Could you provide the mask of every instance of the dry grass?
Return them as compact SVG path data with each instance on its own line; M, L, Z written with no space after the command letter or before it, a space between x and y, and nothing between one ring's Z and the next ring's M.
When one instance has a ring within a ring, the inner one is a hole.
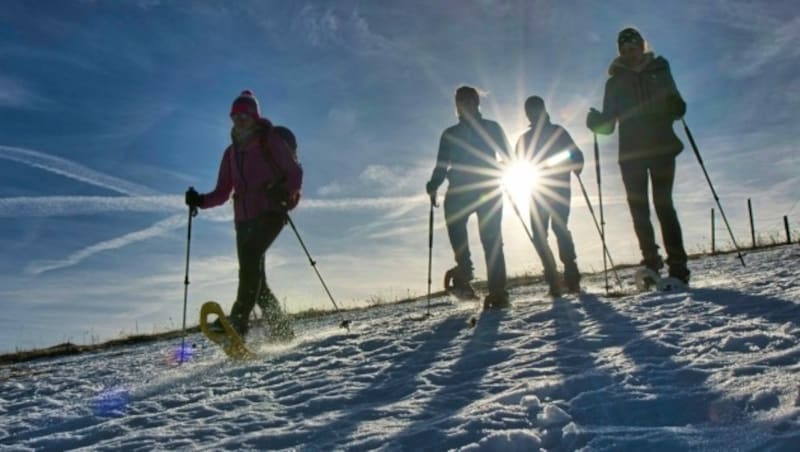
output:
M45 358L93 352L106 350L119 346L145 343L168 339L180 338L183 333L179 329L165 332L150 334L135 334L91 345L78 345L68 342L46 348L21 351L0 355L0 365L10 364ZM426 299L427 294L399 299L391 301L379 296L374 296L367 300L367 306L340 310L342 314L358 312L370 309L376 306L390 305L408 303ZM521 275L508 278L508 288L544 283L541 276L528 273ZM310 309L299 313L289 314L295 320L305 320L324 317L335 314L333 310ZM785 240L781 241L774 238L767 240L755 249L762 249L782 246L786 246ZM714 255L731 254L738 252L731 246L723 250L718 249ZM697 259L711 254L701 251L690 254L689 259ZM473 285L480 290L486 290L486 281L478 281ZM614 268L621 269L634 267L639 264L619 264ZM187 329L187 334L199 333L199 325ZM438 291L431 294L432 298L446 295L446 291ZM753 250L753 248L743 248L742 253L746 250ZM591 274L586 271L585 275Z

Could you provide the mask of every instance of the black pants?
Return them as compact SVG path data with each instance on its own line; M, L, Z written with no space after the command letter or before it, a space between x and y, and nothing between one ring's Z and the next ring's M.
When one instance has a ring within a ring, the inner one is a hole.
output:
M502 194L494 192L487 194L473 191L469 192L455 193L448 191L444 201L444 209L449 239L455 255L455 259L461 272L471 279L473 272L473 265L468 243L467 224L469 216L477 212L479 227L479 234L484 253L488 276L488 288L490 294L505 294L506 280L506 271L503 247L501 226L502 218Z
M234 326L241 334L246 334L248 327L248 318L257 300L271 298L274 302L274 308L280 309L274 296L267 286L264 268L264 256L266 251L278 236L285 223L285 215L278 213L269 213L257 219L245 221L236 225L237 254L239 265L239 282L236 300L231 311L231 320Z
M681 226L673 204L672 195L675 173L675 158L671 156L621 162L620 167L635 231L645 263L658 259L658 250L650 217L648 194L648 172L650 182L652 183L653 203L661 228L662 237L667 255L667 263L670 267L670 271L680 274L686 269L687 256L683 244Z
M532 226L533 243L543 265L545 278L548 283L553 283L557 273L554 257L548 243L548 231L550 224L556 237L560 260L570 271L574 269L576 257L575 247L572 236L567 226L570 210L570 203L571 191L569 187L562 187L549 186L532 197L530 208L530 222Z

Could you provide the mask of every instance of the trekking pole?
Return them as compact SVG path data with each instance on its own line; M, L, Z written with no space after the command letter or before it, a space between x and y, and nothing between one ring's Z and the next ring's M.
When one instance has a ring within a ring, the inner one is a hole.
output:
M704 174L720 212L730 236L735 248L737 252L737 255L742 265L745 266L745 261L732 231L717 194L706 170L704 163L692 134L685 120L681 118L683 125L685 131Z
M601 242L602 240L604 250L606 249L605 232L605 226L603 205L602 196L601 172L600 165L599 148L597 138L597 133L593 134L594 140L594 150L596 174L598 189L598 193L600 217L600 228ZM607 263L607 257L604 251L603 256L605 284L606 295L609 291Z
M316 263L312 258L297 229L290 216L286 212L286 218L288 222L295 234L311 265L319 279L323 287L334 307L336 313L342 313L335 301L325 282L317 268ZM339 326L344 329L345 327L349 332L351 320L347 319L343 319Z
M515 213L519 220L527 236L534 247L535 250L536 248L535 242L533 236L523 218L513 198L505 186L503 189L505 194L509 200Z
M623 285L617 271L609 250L606 245L603 232L599 224L582 179L579 174L575 173L585 200L597 230L600 236L604 252L610 264L616 280L622 291Z
M182 331L181 346L179 356L179 364L183 364L185 353L186 320L188 294L189 278L190 247L191 239L192 220L198 213L197 207L189 207L187 234L186 260L185 269L184 288L183 311Z
M432 259L433 237L434 213L434 207L438 207L436 200L436 195L434 191L430 197L429 223L428 246L428 262L427 285L427 311L425 317L430 317L431 283L432 285Z

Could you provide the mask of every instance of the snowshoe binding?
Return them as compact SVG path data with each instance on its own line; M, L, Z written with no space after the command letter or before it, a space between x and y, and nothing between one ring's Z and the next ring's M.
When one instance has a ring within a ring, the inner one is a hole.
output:
M469 282L469 278L465 277L457 266L450 269L445 273L444 280L444 287L447 292L460 300L477 300L478 296L474 289Z
M491 293L486 296L484 300L483 305L484 310L491 309L505 309L511 306L508 294L507 292L499 292L497 293Z

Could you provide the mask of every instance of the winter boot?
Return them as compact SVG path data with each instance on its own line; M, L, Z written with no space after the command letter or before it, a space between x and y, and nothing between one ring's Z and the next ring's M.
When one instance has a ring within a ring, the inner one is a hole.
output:
M669 276L677 279L687 285L689 284L690 277L691 273L688 269L685 264L671 264L669 267Z
M664 262L660 255L656 254L655 255L646 257L642 260L640 264L653 271L658 274L664 266Z
M249 328L249 321L247 317L243 317L243 318L231 315L229 318L230 323L233 328L244 342L245 337L248 332Z
M543 277L545 281L548 285L548 295L552 297L558 297L562 295L562 290L557 271L555 269L551 269L545 268L543 273Z
M460 299L477 299L478 297L474 289L470 283L471 275L467 275L456 266L447 271L445 274L444 283L445 290Z
M484 300L483 307L486 311L486 309L504 309L510 307L510 302L508 293L505 291L488 294Z
M572 261L565 264L564 275L564 279L567 291L571 293L578 293L581 291L580 282L581 276L578 269L576 262Z

